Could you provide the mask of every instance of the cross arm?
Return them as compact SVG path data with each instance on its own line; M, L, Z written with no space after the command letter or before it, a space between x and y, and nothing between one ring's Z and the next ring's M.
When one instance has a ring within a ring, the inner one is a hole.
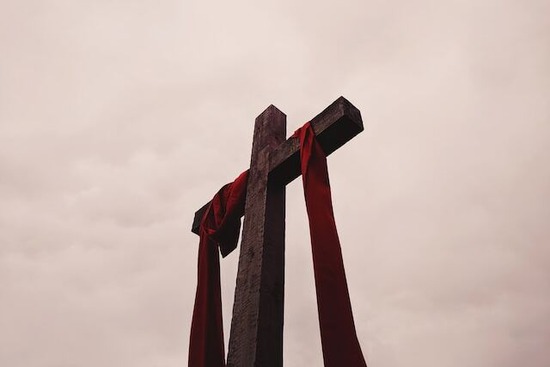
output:
M310 121L318 141L327 156L336 150L357 135L364 129L360 111L347 100L343 97L340 97ZM298 138L290 137L272 152L269 159L270 173L270 178L284 185L288 184L300 175L300 166L299 143ZM196 212L193 223L192 228L193 233L199 234L199 227L201 219L209 204L208 202Z
M360 111L348 101L344 97L340 97L328 107L310 121L317 139L327 156L339 148L363 130L363 126ZM300 144L298 138L290 137L275 150L270 157L270 179L274 179L282 184L288 184L300 175Z

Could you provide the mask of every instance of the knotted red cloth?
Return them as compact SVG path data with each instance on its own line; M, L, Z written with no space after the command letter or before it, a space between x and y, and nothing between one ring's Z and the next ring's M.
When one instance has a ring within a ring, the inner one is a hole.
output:
M325 153L317 142L312 127L307 123L293 134L300 139L301 168L306 204L309 220L322 347L325 367L367 367L356 335L339 241L334 219ZM243 214L246 194L247 171L237 178L234 182L223 187L214 197L201 222L198 270L198 282L191 331L189 367L225 367L218 245L224 257L236 247L240 226L240 218Z
M218 247L224 257L236 248L240 229L240 219L244 213L248 170L239 176L234 182L226 185L219 190L212 200L201 221L199 232L200 238L198 262L198 280L191 329L188 364L189 367L225 367L225 360L220 279L220 268Z

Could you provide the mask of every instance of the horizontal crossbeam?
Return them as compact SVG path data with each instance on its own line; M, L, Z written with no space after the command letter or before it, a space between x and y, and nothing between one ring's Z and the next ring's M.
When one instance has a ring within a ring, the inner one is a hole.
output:
M358 134L364 129L360 111L347 100L343 97L340 97L310 121L318 141L327 156L350 140ZM299 142L298 138L290 137L272 152L269 158L269 162L270 172L269 179L284 185L288 184L300 175L300 167ZM208 207L209 203L207 203L196 212L194 218L192 228L193 233L199 234L199 225L205 211Z

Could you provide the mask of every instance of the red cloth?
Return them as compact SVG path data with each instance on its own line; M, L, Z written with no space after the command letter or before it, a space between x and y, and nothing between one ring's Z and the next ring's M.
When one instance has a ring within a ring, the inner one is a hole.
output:
M301 146L300 152L302 176L310 229L322 346L325 367L367 367L356 335L339 241L333 213L330 188L325 154L316 140L312 127L307 123L293 134L299 137ZM188 367L225 367L218 245L224 257L236 247L240 228L240 218L244 212L248 171L237 178L234 182L223 187L214 197L201 222L198 270L198 282L192 323Z
M324 367L367 367L356 334L339 240L333 213L331 193L325 153L317 141L310 123L306 123L303 127L296 131L294 135L300 137L300 152L302 177L310 230L320 328L324 363Z
M239 176L235 181L222 187L212 200L201 221L200 228L200 238L198 264L198 281L191 329L188 364L189 367L225 367L225 357L220 283L219 248L224 257L236 248L240 229L240 219L244 212L248 171Z

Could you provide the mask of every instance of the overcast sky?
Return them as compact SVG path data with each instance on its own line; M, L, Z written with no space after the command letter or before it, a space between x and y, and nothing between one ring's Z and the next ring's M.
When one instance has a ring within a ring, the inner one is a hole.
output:
M287 114L289 135L342 94L361 110L366 130L328 158L336 212L358 333L369 367L550 367L550 2L542 0L366 1L270 1L98 0L2 0L0 8L0 367L185 367L196 279L197 237L189 231L194 212L224 184L234 179L249 163L254 118L272 103ZM288 186L285 352L286 366L322 366L309 240L300 180ZM234 253L222 263L225 324L229 326L238 253Z

